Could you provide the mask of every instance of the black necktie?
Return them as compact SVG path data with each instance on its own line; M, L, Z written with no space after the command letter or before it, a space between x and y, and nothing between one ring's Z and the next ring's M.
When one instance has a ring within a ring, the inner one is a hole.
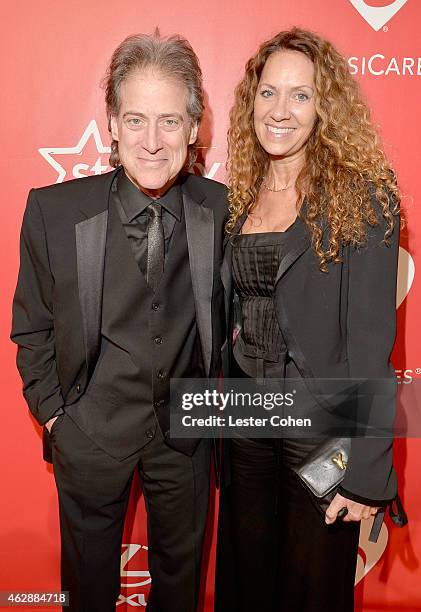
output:
M155 291L162 276L164 265L164 233L162 221L162 208L160 204L156 202L152 202L148 207L149 216L148 229L147 274L147 284Z

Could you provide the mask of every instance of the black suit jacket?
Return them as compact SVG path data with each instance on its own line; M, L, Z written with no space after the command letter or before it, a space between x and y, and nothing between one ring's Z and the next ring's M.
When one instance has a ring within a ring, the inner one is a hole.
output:
M323 393L317 380L325 378L348 379L386 379L396 377L389 358L394 344L396 329L396 286L399 227L398 218L388 247L383 243L385 226L378 204L372 195L373 205L378 212L379 224L369 228L367 244L359 249L344 247L342 255L342 263L329 265L328 273L320 272L318 259L310 244L308 231L300 219L296 221L303 225L302 238L281 262L277 275L274 300L279 323L291 356L310 390ZM381 503L395 498L397 485L392 459L392 440L388 438L372 438L354 437L352 441L351 456L343 483L343 493L357 501ZM225 290L227 325L232 321L232 307L231 244L227 238L221 275ZM382 406L386 421L392 425L395 407L395 396L393 392ZM223 347L224 370L230 372L231 348L229 343Z
M115 172L81 179L30 191L21 233L21 261L18 282L13 305L13 322L11 338L18 346L17 364L24 383L23 392L31 412L40 424L46 423L57 410L80 399L88 385L100 351L102 299L109 195ZM224 226L226 219L226 188L220 183L188 174L182 181L183 202L190 264L198 327L204 364L207 375L212 376L220 364L220 350L225 334L225 323L223 317L223 290L220 278Z

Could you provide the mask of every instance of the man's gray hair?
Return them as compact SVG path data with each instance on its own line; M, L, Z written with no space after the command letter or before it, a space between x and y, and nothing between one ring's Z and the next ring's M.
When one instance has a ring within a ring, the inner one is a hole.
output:
M200 124L204 107L204 98L202 84L202 74L198 58L187 40L179 35L161 37L157 31L154 35L137 34L127 37L116 49L113 54L104 80L106 108L108 123L108 128L111 134L111 116L115 116L119 113L121 101L120 96L121 84L134 72L152 68L186 86L188 92L187 111L192 123ZM111 153L109 162L112 167L117 167L121 164L118 152L118 142L113 140L111 144ZM194 162L196 155L196 145L189 145L190 167Z

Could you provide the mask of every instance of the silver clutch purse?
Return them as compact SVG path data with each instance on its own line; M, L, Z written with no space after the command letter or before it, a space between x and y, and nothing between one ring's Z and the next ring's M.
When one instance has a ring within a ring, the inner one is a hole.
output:
M334 497L345 475L348 460L350 455L351 443L350 438L335 438L328 440L308 454L302 463L292 468L309 494L313 503L323 516ZM387 506L389 506L389 514L393 523L399 527L405 526L408 520L398 494L394 499L380 507L374 519L369 538L369 542L377 542ZM347 512L344 508L338 512L338 518L343 518Z
M350 454L351 442L350 438L335 438L328 440L309 453L301 464L293 467L294 471L310 494L313 502L323 516L325 512L336 493L338 488L344 477L348 460Z

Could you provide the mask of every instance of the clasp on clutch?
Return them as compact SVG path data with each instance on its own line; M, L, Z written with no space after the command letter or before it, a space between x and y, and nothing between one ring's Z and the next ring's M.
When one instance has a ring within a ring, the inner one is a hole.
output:
M344 460L343 455L341 452L339 452L332 458L332 462L340 468L338 469L345 470L348 463Z

